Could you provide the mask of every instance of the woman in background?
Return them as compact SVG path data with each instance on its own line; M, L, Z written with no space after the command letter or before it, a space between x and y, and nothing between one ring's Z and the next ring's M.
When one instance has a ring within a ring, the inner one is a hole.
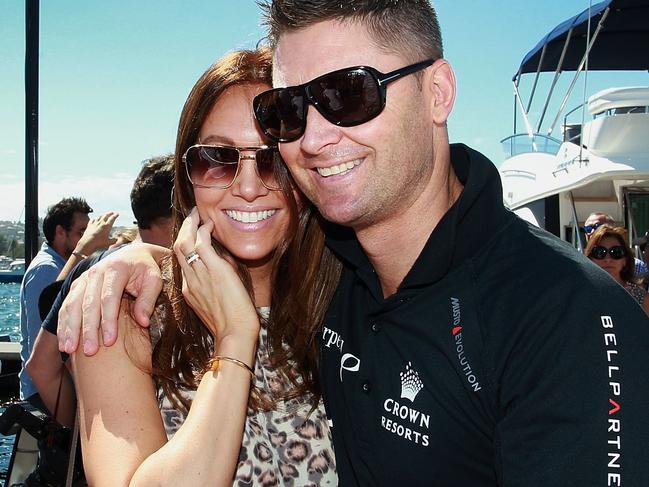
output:
M592 235L588 242L585 253L591 260L607 272L622 286L629 292L649 316L649 301L646 291L639 283L635 275L635 261L627 242L627 231L622 227L614 227L607 225L601 225Z

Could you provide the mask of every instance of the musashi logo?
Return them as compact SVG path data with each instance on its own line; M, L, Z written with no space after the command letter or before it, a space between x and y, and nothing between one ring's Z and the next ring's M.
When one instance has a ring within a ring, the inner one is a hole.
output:
M451 296L451 303L453 320L451 332L454 338L456 349L456 353L463 373L474 392L481 390L481 387L477 378L465 354L463 339L461 320L461 314L460 299Z

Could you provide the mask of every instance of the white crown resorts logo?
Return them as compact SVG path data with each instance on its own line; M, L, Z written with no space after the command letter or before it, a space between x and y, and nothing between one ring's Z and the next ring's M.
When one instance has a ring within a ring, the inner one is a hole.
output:
M410 361L406 366L406 371L400 373L401 383L401 398L405 398L413 402L419 392L423 387L423 383L419 377L418 372L412 368Z

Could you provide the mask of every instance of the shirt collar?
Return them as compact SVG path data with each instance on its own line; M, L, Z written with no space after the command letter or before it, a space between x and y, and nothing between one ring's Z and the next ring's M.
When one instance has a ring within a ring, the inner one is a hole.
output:
M493 163L481 154L462 144L452 144L450 148L451 164L456 175L464 187L458 199L442 218L431 234L421 253L399 287L399 290L434 283L444 277L448 272L476 254L481 246L477 239L484 242L497 233L504 222L506 211L502 203L502 188L499 175ZM371 264L351 229L332 224L327 229L327 244L346 265L354 269L357 275L376 292L378 280Z
M41 251L42 251L48 254L54 258L57 263L61 265L65 265L66 261L63 256L62 256L52 247L47 244L47 242L43 242L42 246L41 247Z

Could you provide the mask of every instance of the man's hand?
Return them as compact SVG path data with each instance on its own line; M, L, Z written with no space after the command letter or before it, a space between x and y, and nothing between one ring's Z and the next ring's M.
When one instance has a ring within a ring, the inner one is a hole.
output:
M162 258L170 253L169 249L149 244L133 243L114 253L92 267L75 281L60 310L57 333L59 346L59 350L72 354L78 347L81 332L82 332L83 350L86 355L95 355L99 346L99 328L102 332L103 345L108 346L114 344L117 337L117 320L122 296L124 292L135 298L133 309L134 318L142 327L147 327L157 299L162 287L162 281L159 263Z

